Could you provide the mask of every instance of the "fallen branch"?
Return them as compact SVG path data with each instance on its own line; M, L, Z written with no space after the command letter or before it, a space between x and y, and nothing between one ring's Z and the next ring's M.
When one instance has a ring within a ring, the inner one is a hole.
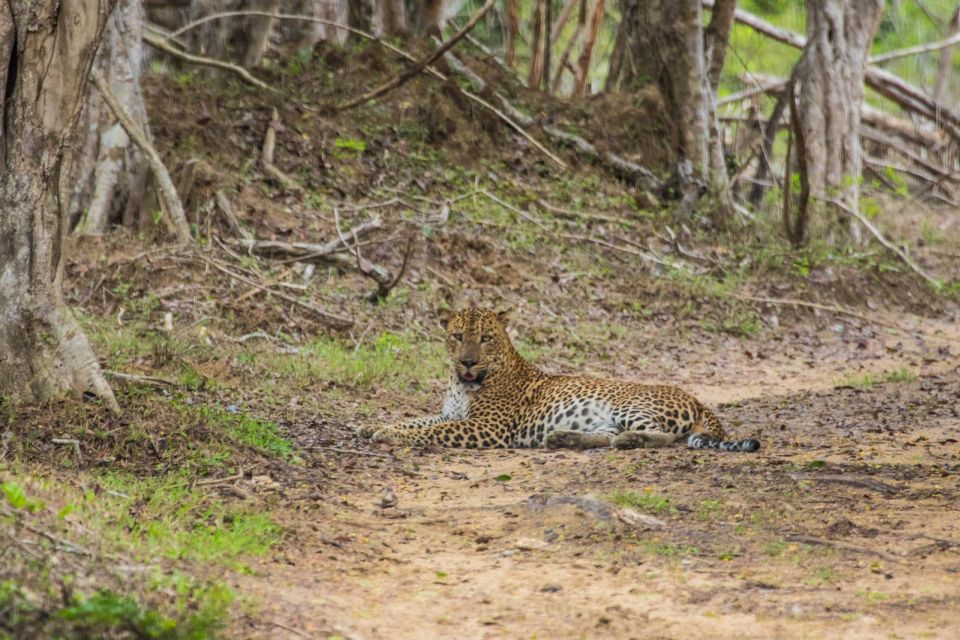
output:
M300 190L299 185L278 168L274 165L274 156L277 130L281 127L278 110L274 107L271 114L271 118L266 130L261 151L261 164L265 173L272 178L283 187L292 190Z
M912 270L930 283L936 289L942 288L942 283L928 274L915 263L907 254L884 237L882 233L876 228L870 220L854 209L850 208L840 201L835 199L823 199L840 210L856 219L885 247L896 255Z
M252 235L250 231L244 228L240 223L233 208L232 204L223 191L219 190L215 192L215 201L218 207L223 214L231 231L245 239L252 239Z
M837 306L805 301L805 300L773 298L734 293L730 295L737 299L752 302L782 306L797 306L825 311L853 317L868 323L894 330L906 334L922 335L929 339L956 343L960 341L948 337L925 334L921 331L915 331L899 325L874 318L852 310Z
M935 51L952 47L960 43L960 32L945 39L935 42L902 49L870 57L868 61L872 64L880 64L892 60Z
M337 111L343 111L354 108L375 99L400 86L422 72L428 66L437 60L468 34L476 25L495 5L496 0L487 0L486 4L469 20L465 26L431 53L416 63L410 68L392 80L349 102L337 107Z
M110 110L130 137L143 152L156 179L161 203L167 214L168 220L180 244L189 244L192 239L189 225L186 219L182 204L169 174L159 154L144 132L126 112L101 76L95 70L91 72L91 78Z
M564 132L554 127L544 125L540 128L556 143L566 146L571 146L579 152L590 157L613 171L618 175L646 189L657 190L662 186L662 182L649 170L641 165L627 160L610 152L601 152L593 145L578 136ZM451 54L446 54L445 59L453 70L471 82L476 90L482 92L487 88L487 82ZM515 107L503 95L495 94L504 110L510 117L524 126L531 126L535 124L534 119L524 114Z
M104 374L113 378L125 381L151 385L155 387L175 387L179 384L169 379L160 377L126 373L110 370L104 370Z
M337 329L346 329L353 325L353 319L347 318L329 313L319 308L312 304L299 299L277 290L268 285L265 289L271 294L314 313L331 326ZM238 281L254 287L260 287L262 283L258 283L248 278L235 273L214 260L205 257L201 257L204 261L231 278Z
M168 35L163 39L149 33L145 32L141 38L149 45L167 54L191 64L216 68L228 71L237 75L250 85L268 91L276 93L278 90L253 76L243 67L224 61L194 55L180 50L168 44L168 40L175 38L175 34Z
M403 271L406 267L408 258L412 244L412 238L408 235L408 242L404 257L401 275L396 278L393 277L389 270L366 259L361 256L358 246L355 241L352 250L356 260L356 266L360 273L374 280L379 286L371 301L375 301L385 298L393 287L398 283ZM340 227L339 211L333 208L336 233L343 247L350 252L351 248ZM333 259L342 261L347 259L344 255L332 254Z
M249 252L272 253L281 253L299 258L304 261L316 259L321 259L344 249L340 238L321 244L315 243L297 242L291 243L279 241L258 240L254 238L227 241L231 245L243 247ZM359 237L371 231L382 228L382 222L380 218L375 218L370 221L362 223L346 232L345 237L348 241L356 242Z

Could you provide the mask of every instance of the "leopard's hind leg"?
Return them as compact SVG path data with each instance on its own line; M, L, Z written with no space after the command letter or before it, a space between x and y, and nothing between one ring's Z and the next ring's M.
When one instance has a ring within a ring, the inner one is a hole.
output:
M547 448L554 449L566 448L571 449L579 449L602 448L609 447L613 438L613 434L606 432L585 432L565 430L558 430L548 433L544 440L544 444Z
M646 430L642 431L625 431L614 437L611 444L614 448L621 449L650 448L657 448L666 447L672 444L677 438L676 434L666 432L657 430Z

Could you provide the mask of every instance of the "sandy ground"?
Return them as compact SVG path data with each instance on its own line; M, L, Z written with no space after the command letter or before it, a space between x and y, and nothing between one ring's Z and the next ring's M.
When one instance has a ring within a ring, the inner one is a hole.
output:
M280 518L291 534L281 551L237 584L257 602L232 631L239 637L386 638L954 638L960 636L960 475L960 336L956 326L923 322L925 337L885 334L866 339L830 331L743 346L721 355L674 347L647 364L717 406L734 435L759 435L765 448L757 455L665 450L562 452L545 451L418 451L350 440L352 448L315 454L337 464L323 487L289 486ZM912 370L917 379L855 387L840 382L865 374ZM626 490L645 497L643 504L626 509L611 504L611 496ZM320 427L349 438L351 424ZM623 361L594 372L617 376ZM902 322L922 327L917 318L898 318Z

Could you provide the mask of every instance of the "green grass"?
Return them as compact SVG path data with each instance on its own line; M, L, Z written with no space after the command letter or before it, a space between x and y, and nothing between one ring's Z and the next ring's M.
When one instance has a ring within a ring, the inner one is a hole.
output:
M322 337L303 347L295 354L260 353L255 351L247 351L239 357L241 362L249 363L295 383L322 383L327 382L364 389L388 387L397 390L408 390L411 384L426 385L429 381L441 378L446 368L448 357L440 339L421 338L412 332L397 333L383 332L372 341L357 347L353 343L329 337Z
M859 389L869 389L881 383L888 382L894 383L903 382L911 382L916 380L916 374L907 369L897 369L880 374L866 373L857 375L853 374L849 374L845 376L838 381L836 386L840 386L853 387Z
M278 427L275 423L261 420L247 414L236 412L231 412L218 405L198 407L197 412L212 426L221 428L226 435L234 441L254 448L275 457L292 462L298 462L294 444L291 440L281 434ZM183 407L186 412L191 409Z
M653 493L652 489L646 489L641 493L630 490L618 490L609 496L608 500L612 503L620 506L639 509L651 513L676 513L676 508L671 505L668 498Z
M718 518L724 513L726 506L722 500L707 499L702 501L701 501L699 510L698 511L698 518L703 521L710 521Z
M226 502L215 495L194 487L184 473L155 478L140 478L124 473L108 473L96 477L94 484L106 492L86 491L74 506L77 514L98 522L107 536L118 546L147 559L154 557L193 560L226 566L233 569L243 570L242 558L249 556L262 556L282 540L283 530L264 513L249 510L240 503Z

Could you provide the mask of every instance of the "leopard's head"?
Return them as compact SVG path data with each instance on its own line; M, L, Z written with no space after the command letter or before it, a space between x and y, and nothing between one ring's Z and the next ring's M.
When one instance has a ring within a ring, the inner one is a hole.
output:
M446 331L446 346L451 357L456 375L461 382L471 387L479 387L485 380L508 364L516 355L505 329L509 311L498 312L473 308L458 311L441 320Z

